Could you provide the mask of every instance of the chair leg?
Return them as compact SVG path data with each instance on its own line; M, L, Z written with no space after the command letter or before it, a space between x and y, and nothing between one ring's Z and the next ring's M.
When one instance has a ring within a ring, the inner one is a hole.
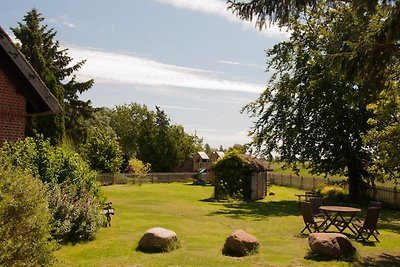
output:
M377 242L380 242L376 235L374 234L374 230L370 230L368 235L366 239L367 239L368 241L369 237L373 236Z

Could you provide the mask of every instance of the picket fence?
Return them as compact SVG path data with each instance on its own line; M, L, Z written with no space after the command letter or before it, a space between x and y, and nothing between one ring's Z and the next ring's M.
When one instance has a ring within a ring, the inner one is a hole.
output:
M192 176L193 172L173 173L167 172L169 173L148 173L146 176L142 177L135 175L127 173L114 173L116 174L108 173L102 173L97 175L97 179L100 183L104 185L115 184L130 184L153 183L160 183L183 182L188 182L193 180Z
M315 190L319 188L324 185L341 184L347 189L347 185L342 183L343 179L333 178L321 178L301 176L288 175L272 173L268 172L267 179L269 184L276 184L308 190ZM373 187L367 187L367 194L373 199L380 202L384 203L388 206L398 209L400 208L400 200L399 191L397 187L392 187L377 186Z

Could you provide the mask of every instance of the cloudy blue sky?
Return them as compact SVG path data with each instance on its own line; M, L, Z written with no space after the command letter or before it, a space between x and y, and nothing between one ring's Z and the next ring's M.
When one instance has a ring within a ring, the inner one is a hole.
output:
M108 1L100 0L62 1L40 0L2 0L2 7L0 11L0 25L11 35L10 27L15 27L28 11L35 7L45 18L44 23L57 31L56 40L59 40L62 46L69 49L69 55L76 60L87 59L86 63L77 74L78 79L86 80L93 77L95 84L90 91L82 95L82 99L90 99L95 107L112 107L132 102L145 104L153 110L156 105L164 109L171 119L171 123L184 125L186 132L197 134L213 147L228 147L237 143L242 144L250 140L247 133L252 125L252 120L245 114L239 113L242 107L255 99L262 91L268 79L265 63L265 50L288 37L287 32L274 27L261 31L257 30L253 24L244 22L236 18L227 8L226 0L128 0Z

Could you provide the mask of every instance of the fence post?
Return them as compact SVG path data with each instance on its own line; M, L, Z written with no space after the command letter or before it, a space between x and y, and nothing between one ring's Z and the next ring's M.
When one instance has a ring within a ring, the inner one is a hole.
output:
M313 190L315 191L316 188L315 183L315 177L313 177Z
M303 183L304 178L302 174L301 179L301 183L300 188L303 189L304 188Z
M397 198L397 186L395 186L393 191L394 193L394 206L397 207L398 207Z
M327 178L327 183L328 187L330 185L330 181L328 176Z

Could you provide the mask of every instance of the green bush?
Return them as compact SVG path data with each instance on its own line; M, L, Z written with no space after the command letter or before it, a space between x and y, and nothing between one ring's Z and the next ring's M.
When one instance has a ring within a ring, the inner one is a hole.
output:
M96 174L80 156L76 152L58 147L52 147L49 142L40 137L35 139L30 138L11 144L6 143L0 150L0 158L4 165L10 166L10 168L20 168L30 173L47 185L49 200L49 207L52 215L51 224L52 229L51 233L56 240L64 242L69 241L75 242L80 240L91 239L102 223L99 206L99 202L103 202L103 197L100 190L100 186L96 179Z
M123 161L122 154L122 150L119 143L117 138L111 136L105 131L98 128L94 128L90 134L88 139L85 145L83 146L82 153L89 164L93 169L100 172L113 173L119 172Z
M38 180L27 174L22 171L11 170L4 167L0 167L0 266L46 266L50 265L55 261L52 252L55 248L54 243L50 242L50 230L49 221L50 217L47 200L45 196L45 189L42 183Z
M52 226L51 233L53 237L59 242L72 242L74 243L83 240L90 240L94 238L96 233L103 223L104 222L103 217L100 212L100 206L99 201L91 196L87 191L78 190L72 186L59 187L61 186L56 185L48 191L49 206L52 213L51 226Z
M54 184L70 184L88 191L94 196L101 197L100 189L100 185L96 180L96 172L92 170L86 162L82 159L78 153L58 147L51 146L48 140L44 140L40 136L36 138L29 138L10 144L6 142L0 150L0 157L2 157L6 164L29 171L34 176L40 178L41 181L51 186Z
M322 188L319 193L326 201L333 203L338 203L345 202L348 198L348 194L345 189L335 186L326 186Z
M214 193L214 197L217 199L230 199L251 200L251 177L252 171L250 163L247 160L240 156L239 152L232 150L226 154L223 158L219 160L213 165L212 170L215 176Z

